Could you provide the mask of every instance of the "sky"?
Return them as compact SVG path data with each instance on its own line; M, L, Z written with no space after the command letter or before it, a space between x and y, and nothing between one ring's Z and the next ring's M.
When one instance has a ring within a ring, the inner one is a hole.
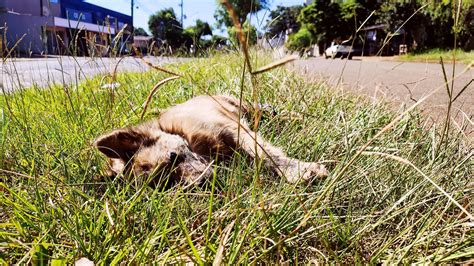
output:
M135 0L134 19L134 26L143 28L149 32L148 27L148 19L151 14L162 9L171 7L173 8L178 19L181 19L181 9L179 5L182 0ZM213 16L217 4L217 0L183 0L183 7L185 18L183 23L185 27L193 25L196 20L200 19L209 23L214 28L215 20ZM131 0L85 0L88 2L97 5L119 12L130 15L131 11ZM270 10L279 5L287 6L298 5L302 5L305 0L271 0ZM269 11L262 10L253 19L257 29L261 29L265 25ZM219 33L219 31L215 31L215 33Z

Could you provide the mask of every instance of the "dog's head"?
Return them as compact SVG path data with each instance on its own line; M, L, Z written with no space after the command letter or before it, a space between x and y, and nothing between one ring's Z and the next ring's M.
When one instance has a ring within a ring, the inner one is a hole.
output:
M187 183L197 183L203 178L209 177L212 173L212 169L203 157L191 151L187 142L185 139L177 135L167 133L151 126L140 126L115 130L98 138L94 144L98 149L110 159L110 168L116 174L123 172L129 173L137 176L170 177L172 182L179 181L183 181Z

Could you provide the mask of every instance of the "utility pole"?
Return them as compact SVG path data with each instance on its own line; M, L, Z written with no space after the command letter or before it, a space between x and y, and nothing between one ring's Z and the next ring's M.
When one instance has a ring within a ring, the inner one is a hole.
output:
M132 32L133 30L133 26L134 12L134 0L131 0L131 16L132 24L131 22L132 26L131 24L132 28Z
M133 23L134 17L134 0L131 0L131 29L130 31L131 33L129 37L129 40L133 46L134 40L134 34L135 36L134 27L134 21Z

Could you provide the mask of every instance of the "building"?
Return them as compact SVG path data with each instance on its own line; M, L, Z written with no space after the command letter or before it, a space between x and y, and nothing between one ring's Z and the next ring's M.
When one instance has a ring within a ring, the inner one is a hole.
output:
M153 37L149 36L136 35L133 39L134 46L143 54L147 54L151 51L152 51L154 47L156 47L153 42Z
M87 55L105 55L112 50L122 52L126 51L127 44L131 43L130 33L133 26L132 17L127 15L79 0L0 0L0 47L4 53L11 50L15 52L28 55L35 54Z

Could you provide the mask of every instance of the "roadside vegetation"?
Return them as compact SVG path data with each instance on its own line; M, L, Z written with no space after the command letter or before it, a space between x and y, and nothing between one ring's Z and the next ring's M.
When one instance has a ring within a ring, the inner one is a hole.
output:
M474 4L473 0L465 1L454 0L442 1L428 1L424 0L406 1L360 1L356 0L344 1L336 1L314 0L311 4L303 6L279 6L269 14L270 18L266 26L266 36L270 38L279 38L286 33L290 34L285 46L291 51L304 51L308 49L308 31L310 35L310 43L318 45L320 54L332 43L340 44L345 40L352 41L345 45L351 45L355 48L357 55L399 55L399 45L405 45L410 53L416 53L429 49L451 49L455 42L457 48L466 51L474 50Z
M155 70L142 74L124 73L111 77L99 77L71 86L54 86L47 88L28 88L0 96L0 259L3 263L64 265L85 256L97 264L129 263L138 264L155 262L236 263L330 262L345 263L451 263L467 261L474 256L474 236L472 211L474 163L472 147L460 131L450 130L445 134L426 125L417 110L409 112L399 120L395 120L403 110L396 112L379 103L373 103L330 87L323 83L308 83L290 71L280 68L265 72L252 79L244 73L243 59L238 54L227 54L165 67L183 76L160 87L153 99L145 119L151 119L160 110L200 94L228 93L249 101L270 104L276 112L263 112L259 129L263 135L293 156L304 160L324 162L332 172L327 179L294 185L289 184L237 154L231 164L217 164L213 178L194 188L153 189L129 177L103 179L105 158L90 145L96 137L111 129L139 123L143 106L152 87L169 75ZM252 55L252 66L262 66L270 61L269 56ZM115 81L122 85L118 87L102 85Z
M439 63L442 57L444 62L458 62L463 63L469 65L474 63L474 51L467 52L460 50L456 50L456 52L447 50L437 49L428 50L415 53L411 53L398 57L397 60L409 61L426 62Z

